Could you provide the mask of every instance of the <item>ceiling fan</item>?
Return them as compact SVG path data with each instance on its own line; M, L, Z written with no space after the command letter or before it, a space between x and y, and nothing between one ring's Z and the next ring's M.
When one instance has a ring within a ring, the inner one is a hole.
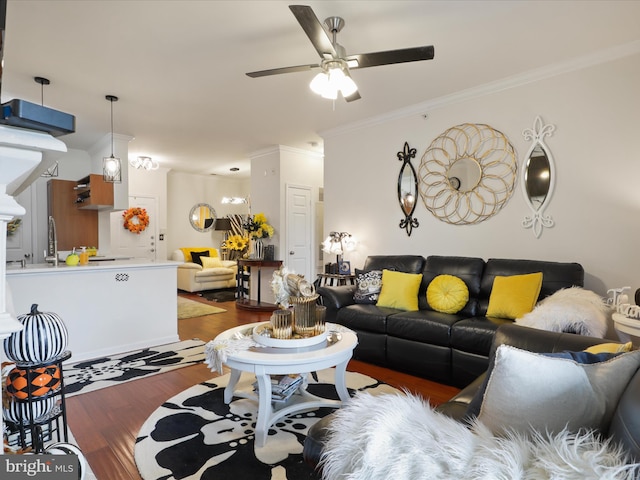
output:
M350 74L350 69L362 68L385 65L434 59L434 46L426 46L361 54L347 55L343 46L337 43L336 39L337 35L346 24L341 17L330 17L325 20L325 29L309 6L299 5L290 5L289 7L322 59L320 63L278 68L246 73L251 78L287 73L307 71L317 68L323 69L312 81L310 85L312 90L326 98L335 99L339 91L348 103L361 98L356 85Z

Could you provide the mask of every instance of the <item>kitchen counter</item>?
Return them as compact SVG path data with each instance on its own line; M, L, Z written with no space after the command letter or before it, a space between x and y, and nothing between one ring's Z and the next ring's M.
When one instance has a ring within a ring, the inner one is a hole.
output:
M47 264L7 267L6 277L16 316L28 313L32 304L38 304L38 309L43 312L54 312L62 318L69 332L69 349L72 353L72 362L95 358L178 341L177 324L177 262L167 261L152 262L142 259L132 259L95 262L84 266L67 266L63 261L57 267Z
M173 266L177 267L179 262L167 261L160 261L154 262L143 259L138 259L107 257L96 257L99 259L92 261L90 256L89 264L81 266L70 266L66 265L65 261L61 260L57 267L47 263L39 264L27 264L24 268L17 264L11 264L7 265L7 276L13 275L36 274L51 274L78 273L78 271L90 271L110 269L119 269L124 267L131 268L169 267Z

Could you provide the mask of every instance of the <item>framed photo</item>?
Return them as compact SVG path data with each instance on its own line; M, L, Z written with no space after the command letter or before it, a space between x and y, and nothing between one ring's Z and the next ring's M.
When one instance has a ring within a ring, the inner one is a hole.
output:
M340 260L338 263L338 273L342 275L350 275L351 273L350 262L348 261L344 261Z

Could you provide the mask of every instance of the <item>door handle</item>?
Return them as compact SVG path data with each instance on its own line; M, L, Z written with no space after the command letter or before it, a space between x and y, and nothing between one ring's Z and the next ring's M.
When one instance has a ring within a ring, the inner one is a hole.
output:
M289 255L293 255L296 253L294 251L290 251L289 254Z

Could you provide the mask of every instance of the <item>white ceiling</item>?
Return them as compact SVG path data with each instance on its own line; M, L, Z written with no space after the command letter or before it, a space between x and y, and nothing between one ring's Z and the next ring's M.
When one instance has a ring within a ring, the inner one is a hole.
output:
M300 2L312 6L320 21L329 16L342 16L347 23L337 40L352 54L428 45L435 46L435 60L354 70L352 74L363 99L350 103L326 100L315 95L307 88L314 72L296 73L252 79L244 74L251 71L319 62L318 55L287 6L293 2L262 0L251 1L129 0L8 0L1 101L18 98L41 103L41 86L32 79L36 76L48 77L52 83L44 88L44 105L76 115L76 133L60 137L72 149L87 150L110 132L109 103L104 96L109 93L121 98L114 106L114 132L135 137L129 144L129 156L149 155L168 168L195 173L229 175L231 167L241 167L236 176L248 175L250 154L276 144L321 152L322 140L318 133L491 82L640 40L640 1L401 1L320 1Z

